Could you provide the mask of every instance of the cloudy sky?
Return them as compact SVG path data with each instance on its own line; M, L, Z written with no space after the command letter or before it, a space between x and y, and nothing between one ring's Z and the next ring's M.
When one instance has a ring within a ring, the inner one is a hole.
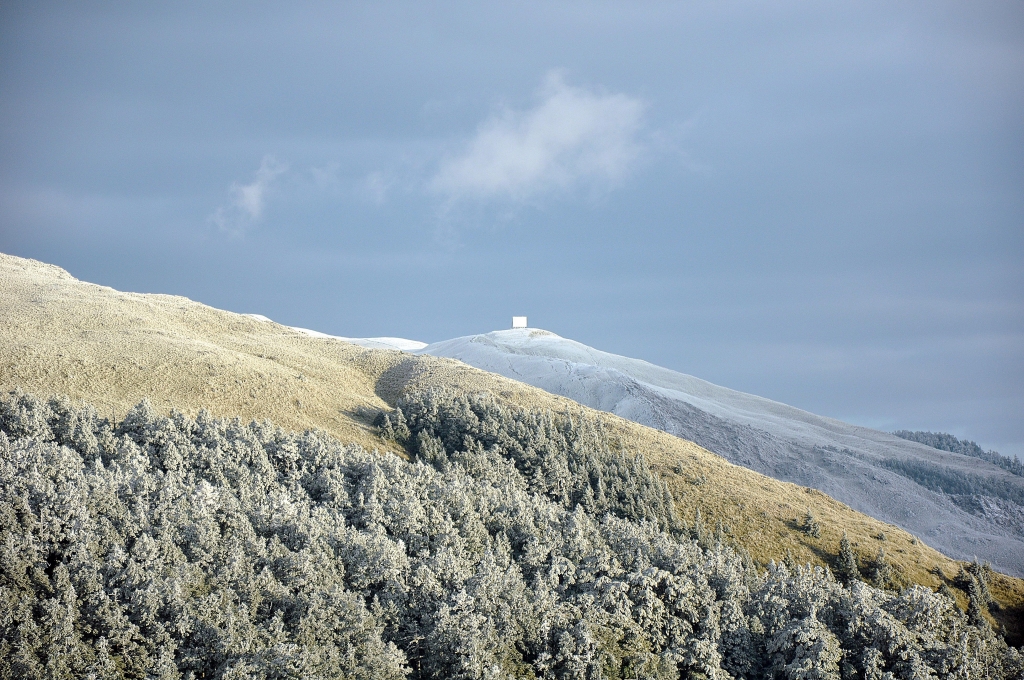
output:
M513 314L528 314L531 324L606 350L639 358L820 413L871 426L949 431L1005 453L1024 454L1024 5L1018 2L753 2L290 3L262 7L252 3L3 3L0 7L0 251L56 263L82 279L125 290L179 294L232 311L261 313L284 323L351 337L389 335L431 341L507 327Z

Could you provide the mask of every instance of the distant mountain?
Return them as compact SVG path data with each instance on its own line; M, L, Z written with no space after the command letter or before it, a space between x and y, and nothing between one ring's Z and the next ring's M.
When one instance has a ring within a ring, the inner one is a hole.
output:
M540 329L515 329L463 337L428 345L417 353L457 359L470 365L502 375L692 441L734 463L782 480L816 488L860 511L903 528L949 554L966 559L976 556L1012 573L1024 576L1024 480L990 462L951 451L943 451L886 433L820 416L771 400L721 387L700 379L638 360L607 353Z
M935 433L928 431L914 431L901 430L893 432L895 436L927 445L940 450L955 452L968 456L985 460L1005 469L1018 476L1024 476L1024 463L1015 457L1004 456L994 451L984 451L976 442L959 439L953 435L946 433Z

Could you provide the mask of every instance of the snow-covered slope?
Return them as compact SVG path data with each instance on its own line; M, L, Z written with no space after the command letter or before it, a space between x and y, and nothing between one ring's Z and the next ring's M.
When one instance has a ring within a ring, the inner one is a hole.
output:
M373 349L391 349L409 352L425 348L427 343L400 338L388 337L362 338L351 338L331 335L310 329L288 326L291 330L314 337L331 338ZM270 318L260 314L245 314L245 316L259 320L274 323Z
M413 351L425 348L427 343L400 338L388 337L362 338L352 338L329 335L312 330L298 327L289 327L293 330L315 337L333 338L368 348L377 349L391 349L405 351Z
M983 461L937 450L881 432L812 414L790 406L723 387L643 361L606 353L540 329L516 329L464 337L432 344L414 352L458 359L472 366L494 372L693 441L735 463L779 479L819 489L856 509L909 530L952 556L969 559L976 556L1009 573L1024 576L1024 508L1007 498L977 495L951 497L931 490L892 470L893 461L937 466L950 475L983 477L1024 494L1024 480Z

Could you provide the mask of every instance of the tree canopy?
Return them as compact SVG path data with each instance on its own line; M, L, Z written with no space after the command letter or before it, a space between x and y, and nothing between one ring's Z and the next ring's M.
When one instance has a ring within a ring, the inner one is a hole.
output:
M970 621L949 597L916 586L895 594L852 579L847 587L820 567L774 564L760 572L735 549L680 521L666 491L634 452L620 451L593 425L567 415L510 411L488 397L438 393L409 397L385 424L413 450L413 461L346 446L319 432L288 433L267 423L158 414L144 401L117 424L100 417L91 406L15 393L0 399L0 671L2 677L187 678L705 678L1018 677L1024 669L1021 656L985 625Z

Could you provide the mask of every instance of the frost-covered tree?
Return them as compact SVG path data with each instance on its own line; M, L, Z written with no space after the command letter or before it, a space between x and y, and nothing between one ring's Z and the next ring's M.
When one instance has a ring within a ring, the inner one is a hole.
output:
M845 583L849 583L860 578L860 573L858 568L857 561L847 534L845 531L840 541L835 573Z
M969 601L967 613L969 622L974 626L984 628L989 625L984 616L984 611L985 607L984 596L978 579L972 578L971 584L968 590L968 597Z
M820 538L821 534L821 527L820 523L813 514L812 511L808 509L801 521L800 527L802 531L813 538Z
M879 548L878 552L873 560L870 564L870 574L874 585L878 588L888 588L892 583L892 566L887 557L883 548Z
M417 459L411 462L343 445L320 432L288 433L267 423L158 414L144 401L116 424L64 399L41 400L17 392L0 399L0 678L647 678L892 677L1020 677L1022 659L985 625L973 625L951 599L922 588L886 593L858 581L846 588L825 569L773 563L764 573L724 542L698 541L679 528L659 487L634 452L618 450L583 418L508 411L486 398L420 400L403 415ZM653 509L627 501L626 490L654 503Z

